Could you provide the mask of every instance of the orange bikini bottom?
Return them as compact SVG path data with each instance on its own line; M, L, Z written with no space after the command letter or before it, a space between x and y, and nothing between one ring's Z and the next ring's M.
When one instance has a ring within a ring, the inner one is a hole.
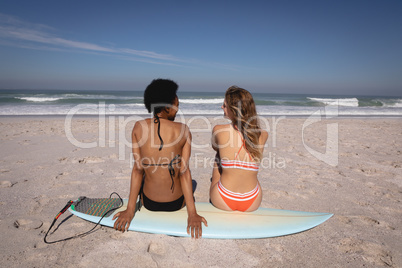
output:
M258 182L256 187L251 191L246 193L236 193L231 191L227 189L222 185L220 181L218 183L218 189L219 193L224 201L229 207L230 209L244 212L245 211L251 206L257 197L260 191L260 188Z

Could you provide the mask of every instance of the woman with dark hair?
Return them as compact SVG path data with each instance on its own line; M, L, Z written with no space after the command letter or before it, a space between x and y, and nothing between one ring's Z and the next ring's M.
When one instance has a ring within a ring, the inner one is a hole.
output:
M134 164L131 176L131 182L129 198L127 209L116 214L113 219L117 218L114 228L123 232L127 230L134 216L138 194L143 206L152 211L175 211L187 206L188 222L187 231L193 237L202 237L202 222L206 225L206 220L197 214L192 189L192 180L189 168L189 160L191 153L191 133L185 124L174 122L178 109L179 103L176 93L178 86L174 81L163 79L155 79L146 89L144 93L144 103L148 111L153 113L153 118L137 121L134 126L132 133L132 148L134 160Z
M246 90L232 85L226 92L223 106L224 116L232 122L230 124L218 125L214 127L212 135L212 147L217 153L216 159L213 171L210 192L211 203L216 207L223 210L254 211L260 206L262 199L262 191L257 176L264 146L268 138L268 133L260 128L258 121L255 105L252 95Z

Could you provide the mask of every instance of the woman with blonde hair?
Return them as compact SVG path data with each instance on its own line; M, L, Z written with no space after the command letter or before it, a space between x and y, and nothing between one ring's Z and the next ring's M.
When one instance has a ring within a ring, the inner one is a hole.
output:
M252 95L246 90L233 85L226 91L223 106L224 116L232 122L230 124L218 125L213 128L212 139L212 147L217 153L211 181L210 194L211 201L214 206L223 210L254 211L260 206L262 199L262 191L257 176L264 146L268 138L268 133L260 128L258 121L255 104Z

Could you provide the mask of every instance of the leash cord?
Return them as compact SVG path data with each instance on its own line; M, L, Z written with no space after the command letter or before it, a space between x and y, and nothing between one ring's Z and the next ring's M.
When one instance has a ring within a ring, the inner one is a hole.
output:
M120 206L110 209L104 213L96 225L90 230L86 232L79 234L66 238L54 241L50 241L50 242L46 239L50 231L56 222L59 217L74 203L72 200L68 201L68 202L64 208L60 211L54 219L47 232L44 238L44 242L47 244L51 244L59 242L67 241L76 238L83 237L93 232L95 229L100 223L105 216L110 212L118 209L122 207L123 205L123 201L119 194L118 195L115 191L108 197L111 198L113 194L117 195L121 202Z

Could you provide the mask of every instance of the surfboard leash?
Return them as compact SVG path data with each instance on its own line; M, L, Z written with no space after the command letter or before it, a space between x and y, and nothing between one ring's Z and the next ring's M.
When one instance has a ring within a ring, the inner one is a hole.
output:
M49 228L45 235L44 240L45 244L51 244L59 242L66 241L76 238L83 237L93 232L95 228L99 225L102 220L107 214L116 210L122 207L123 205L123 200L120 196L120 195L115 192L114 192L109 196L109 200L111 198L113 194L117 195L120 200L120 204L118 207L112 208L103 213L102 217L100 219L93 228L86 232L79 234L66 238L54 241L50 241L50 242L46 239L50 231L60 216L71 206L75 203L74 201L70 200L61 211L57 214ZM77 201L81 201L85 199L87 197L80 197ZM59 228L57 227L55 231L53 233Z

